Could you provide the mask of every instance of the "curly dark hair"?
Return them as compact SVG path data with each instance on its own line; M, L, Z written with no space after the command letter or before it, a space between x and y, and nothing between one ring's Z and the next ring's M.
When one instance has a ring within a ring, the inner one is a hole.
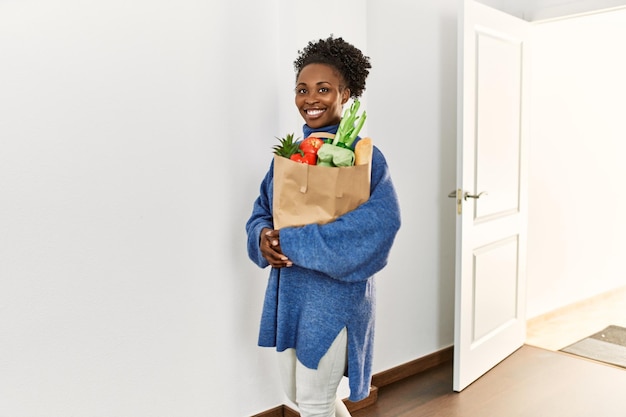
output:
M350 91L350 97L356 99L360 97L365 89L366 79L369 73L370 66L369 57L365 56L359 49L342 39L341 37L335 38L332 35L326 39L321 39L314 43L311 40L304 49L298 51L298 57L294 62L294 66L296 73L296 77L298 77L302 69L309 64L326 64L336 69L342 77Z

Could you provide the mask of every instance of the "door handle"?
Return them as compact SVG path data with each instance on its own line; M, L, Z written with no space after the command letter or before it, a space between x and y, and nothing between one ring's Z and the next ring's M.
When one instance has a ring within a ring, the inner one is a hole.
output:
M477 195L472 195L467 192L464 195L464 200L466 200L469 198L477 199L480 198L481 195L488 195L488 194L485 190ZM453 190L448 194L448 198L456 198L457 196L457 190Z
M476 195L472 195L467 192L464 193L464 200L466 200L469 198L475 199L479 199L482 195L487 195L489 194L485 191L483 191Z
M461 215L462 211L462 200L466 200L469 198L475 199L479 199L482 195L486 195L488 194L485 190L476 195L469 194L469 192L462 193L462 189L460 189L451 191L448 195L448 198L455 198L457 205L457 214ZM460 197L463 196L463 198Z

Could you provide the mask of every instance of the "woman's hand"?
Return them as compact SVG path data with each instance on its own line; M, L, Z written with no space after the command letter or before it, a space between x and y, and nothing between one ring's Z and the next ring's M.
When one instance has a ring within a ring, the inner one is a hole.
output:
M273 230L268 228L264 228L261 233L260 242L260 248L262 256L267 260L273 268L291 267L293 264L282 252L280 244L279 230Z

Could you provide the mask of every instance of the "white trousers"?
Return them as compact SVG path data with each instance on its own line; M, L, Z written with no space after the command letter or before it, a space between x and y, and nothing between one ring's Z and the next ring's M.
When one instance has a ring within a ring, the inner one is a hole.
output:
M337 389L346 369L347 363L347 331L345 327L338 335L327 352L322 358L317 369L309 369L297 360L295 349L289 349L278 353L280 372L285 392L290 400L298 406L301 417L351 417L342 400L337 397Z

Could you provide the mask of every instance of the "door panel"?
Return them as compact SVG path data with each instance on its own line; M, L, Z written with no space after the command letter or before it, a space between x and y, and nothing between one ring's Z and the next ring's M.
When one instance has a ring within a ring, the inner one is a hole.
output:
M527 209L527 128L526 105L528 88L524 76L528 60L528 37L529 23L470 0L465 0L459 28L459 102L457 178L457 200L460 209L457 216L456 297L454 388L459 392L521 346L525 339L525 280Z
M492 332L499 329L515 320L517 313L517 274L518 240L516 235L512 237L503 239L475 249L473 254L474 260L473 288L474 292L473 309L474 316L472 346L479 343ZM494 292L498 297L493 297Z
M499 215L505 215L517 212L519 203L519 181L520 155L519 142L521 110L522 46L519 39L511 38L500 32L490 31L478 26L475 30L476 42L476 132L474 137L476 152L475 174L476 182L475 190L489 190L488 198L478 201L475 208L477 220Z

